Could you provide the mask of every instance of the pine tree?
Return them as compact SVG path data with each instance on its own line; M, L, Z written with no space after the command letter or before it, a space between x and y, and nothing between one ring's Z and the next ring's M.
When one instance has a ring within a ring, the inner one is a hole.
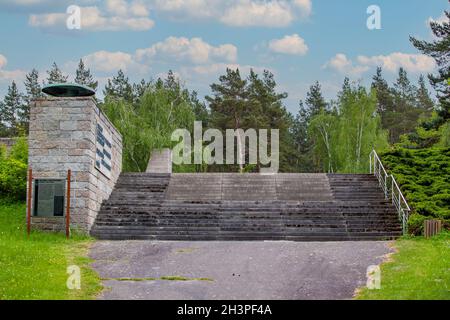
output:
M20 122L25 129L28 134L29 124L29 110L31 101L38 98L43 96L41 89L41 85L39 83L39 74L36 69L32 69L32 71L26 75L26 80L25 78L24 84L26 91L26 95L24 95L24 101L23 108L18 113L18 117Z
M21 126L20 120L19 119L21 111L22 113L24 103L23 96L18 90L16 83L13 81L11 85L8 88L8 90L1 107L3 108L0 111L2 115L2 120L8 129L11 135L16 135L20 132Z
M439 114L442 119L441 123L443 123L450 118L450 86L448 82L450 78L450 11L444 11L444 15L448 20L441 23L431 20L430 25L432 32L436 38L436 40L429 42L419 40L410 36L410 40L415 47L423 53L434 58L439 69L437 75L427 75L432 85L438 94L438 99L440 103L441 107L439 111Z
M417 107L420 108L424 109L427 113L431 113L433 111L434 107L434 103L430 96L428 89L426 87L425 81L423 75L420 75L418 83L419 85L416 95Z
M206 99L209 103L213 119L212 119L215 126L223 129L232 128L237 129L243 127L248 110L246 109L247 91L246 89L247 81L241 78L239 69L234 70L227 68L226 75L219 76L219 83L215 83L210 86L214 96L207 96Z
M6 123L5 114L6 116L5 109L6 109L4 104L1 100L0 102L0 137L7 137L9 133L8 130L8 126L7 128Z
M24 82L24 85L26 89L26 94L25 99L28 105L28 103L32 100L43 96L41 86L39 83L39 74L37 70L36 69L32 69L32 71L26 75L26 78Z
M415 93L416 89L411 83L408 77L406 70L402 67L399 68L398 77L395 82L394 85L394 91L396 95L407 102L411 104L413 104L414 100L415 100L415 96L414 91Z
M313 172L314 168L311 155L311 145L308 134L308 131L310 120L309 114L303 104L303 101L299 101L299 110L293 122L292 129L291 128L296 154L296 165L297 169L294 171L301 172Z
M417 108L416 96L417 88L413 86L408 78L407 73L403 68L400 67L398 77L392 90L393 100L393 108L385 113L384 120L385 127L389 130L389 142L393 144L400 141L400 136L404 134L411 133L414 129L420 116L425 111L421 108Z
M318 138L310 133L310 126L312 118L320 114L326 114L328 111L328 105L323 96L320 83L317 81L312 85L311 85L306 97L305 102L301 101L299 103L299 110L296 116L294 125L293 134L296 149L298 152L298 167L301 172L316 172L322 170L322 164L314 160L314 156L313 152L315 148L315 144L318 143Z
M132 88L132 89L134 100L134 102L137 103L139 102L141 97L145 94L146 90L150 87L151 83L147 83L144 78L138 83L137 84L133 83Z
M169 90L175 92L179 92L181 87L179 80L176 77L172 70L169 70L166 78L164 81L164 87Z
M209 126L209 113L205 103L201 101L198 97L198 93L196 91L192 91L192 92L189 99L193 107L193 111L195 115L197 121L202 121L203 125L205 128Z
M123 99L128 102L134 102L133 88L129 81L128 77L126 77L123 71L119 69L117 76L114 76L112 79L108 79L108 81L103 92L105 97L105 100L113 98L114 99Z
M375 90L377 98L377 111L380 115L382 120L383 127L386 127L384 121L384 117L386 113L393 110L393 98L391 89L388 84L386 80L382 77L382 67L377 67L376 73L373 77L371 88Z
M247 118L249 114L247 107L247 91L246 89L247 81L241 77L239 69L234 70L227 68L226 75L219 76L219 83L215 83L210 86L214 96L206 96L206 99L209 103L212 118L211 120L213 127L220 128L224 131L227 129L241 129L246 127ZM243 156L242 151L242 139L238 138L238 156ZM243 164L239 164L239 169L242 173L243 169Z
M280 170L284 172L294 171L297 166L294 138L290 129L293 124L292 115L288 113L283 104L283 100L288 97L286 92L277 92L277 85L273 73L265 69L261 77L252 70L250 70L250 74L247 79L247 91L248 107L247 126L256 129L279 129L279 144L280 148L279 152ZM256 168L258 172L261 164L258 163Z
M169 92L170 92L172 100L175 105L180 103L183 101L189 101L190 97L190 93L187 89L183 89L183 87L179 80L173 72L172 70L168 70L167 77L163 80L162 81L162 86Z
M62 72L57 65L56 62L54 62L50 71L47 71L48 75L48 76L47 80L48 84L65 83L67 82L68 76L64 76Z
M316 115L327 109L327 104L323 96L321 90L321 86L320 84L317 80L314 85L311 86L309 92L307 93L307 97L305 101L305 104L308 110L308 116L311 117Z
M94 90L96 90L98 86L98 81L95 81L90 71L90 69L86 69L85 65L82 59L80 59L76 73L75 83L76 83L87 86L93 89Z

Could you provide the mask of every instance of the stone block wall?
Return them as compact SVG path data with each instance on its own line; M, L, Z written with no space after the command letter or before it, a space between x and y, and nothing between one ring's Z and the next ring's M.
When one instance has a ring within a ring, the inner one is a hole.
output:
M104 114L97 107L94 99L90 97L79 97L75 98L44 98L33 101L30 106L29 161L29 165L33 170L34 179L45 178L51 178L66 179L69 168L72 172L71 195L71 226L88 234L103 201L109 197L121 172L122 164L122 138L120 134ZM110 133L112 149L111 173L109 178L95 167L97 144L97 123ZM64 218L32 217L32 225L37 228L57 230L64 225Z

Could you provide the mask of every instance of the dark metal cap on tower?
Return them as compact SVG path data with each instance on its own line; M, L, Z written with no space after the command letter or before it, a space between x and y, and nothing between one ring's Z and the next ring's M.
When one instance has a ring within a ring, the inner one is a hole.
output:
M95 95L95 91L91 88L83 85L71 83L57 83L55 84L46 85L42 90L46 94L57 97L86 97Z

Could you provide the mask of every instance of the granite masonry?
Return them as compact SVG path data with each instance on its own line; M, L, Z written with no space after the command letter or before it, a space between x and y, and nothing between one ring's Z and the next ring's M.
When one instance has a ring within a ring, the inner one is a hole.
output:
M29 163L34 179L66 179L68 170L72 170L71 197L71 229L75 228L87 234L94 222L103 200L109 197L121 172L122 162L122 136L97 106L95 100L91 97L63 98L52 98L35 99L30 106ZM32 227L45 230L59 230L65 227L65 217L39 217L39 213L32 217ZM108 137L107 144L109 148L105 152L108 157L107 164L99 160L98 151L99 130L104 133L99 137Z

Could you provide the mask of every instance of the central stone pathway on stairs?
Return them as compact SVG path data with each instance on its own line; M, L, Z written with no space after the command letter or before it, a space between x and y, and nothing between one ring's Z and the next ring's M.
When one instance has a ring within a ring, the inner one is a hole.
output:
M172 174L168 187L166 199L178 201L182 200L187 201L249 201L332 201L333 197L328 178L326 174L317 174L297 173L269 175L224 173L192 174Z
M195 241L191 242L185 241L168 242L160 241L100 241L95 243L89 255L95 260L93 267L99 273L105 287L100 299L180 299L184 300L221 299L247 299L251 300L264 299L352 299L355 289L366 284L366 271L368 266L379 264L390 250L387 242L378 241L316 242L253 242L217 241L207 242Z

